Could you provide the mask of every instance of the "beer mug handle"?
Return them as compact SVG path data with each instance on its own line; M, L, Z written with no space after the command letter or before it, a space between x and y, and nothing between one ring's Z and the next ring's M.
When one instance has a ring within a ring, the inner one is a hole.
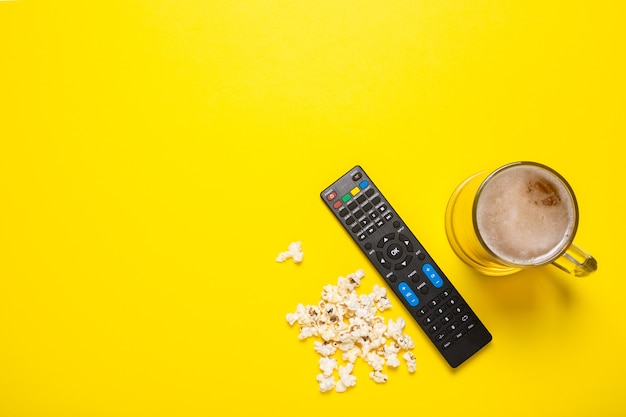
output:
M572 243L568 250L563 255L552 262L553 265L570 274L579 277L584 277L597 270L597 262L595 258L584 250Z

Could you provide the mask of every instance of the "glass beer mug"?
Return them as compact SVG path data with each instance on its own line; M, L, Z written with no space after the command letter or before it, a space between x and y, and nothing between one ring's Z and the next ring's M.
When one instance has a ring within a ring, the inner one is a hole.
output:
M446 233L451 246L461 260L483 274L497 276L512 274L521 270L551 264L570 274L580 277L588 275L597 269L597 260L573 242L578 226L579 215L577 203L573 190L564 178L550 167L534 162L515 162L503 166L492 172L484 171L472 176L459 185L450 198L446 211Z

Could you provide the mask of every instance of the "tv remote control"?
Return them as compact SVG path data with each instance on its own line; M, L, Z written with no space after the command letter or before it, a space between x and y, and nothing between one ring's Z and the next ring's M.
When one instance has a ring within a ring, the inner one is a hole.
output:
M361 167L357 165L323 191L321 197L346 230L382 276L388 285L444 357L451 367L457 367L491 341L492 336L463 298Z

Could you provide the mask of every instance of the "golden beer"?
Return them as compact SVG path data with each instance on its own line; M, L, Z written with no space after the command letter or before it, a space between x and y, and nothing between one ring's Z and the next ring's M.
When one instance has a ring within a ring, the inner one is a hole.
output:
M577 276L585 276L597 269L596 259L572 243L578 227L578 206L572 188L562 176L547 166L532 162L515 162L499 168L492 172L486 171L475 174L459 185L450 198L446 212L446 233L451 246L460 259L483 274L497 276L512 274L522 269L541 266L551 263L563 270Z

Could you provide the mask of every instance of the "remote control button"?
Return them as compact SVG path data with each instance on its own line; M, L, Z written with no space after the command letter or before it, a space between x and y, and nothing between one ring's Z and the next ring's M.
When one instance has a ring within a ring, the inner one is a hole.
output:
M350 211L355 210L358 206L356 202L355 201L351 201L347 206Z
M417 255L419 260L422 261L425 259L425 254L423 252L419 252L421 253L417 253L419 254Z
M376 230L376 227L372 225L373 226L371 226L366 229L366 233L369 235L373 234Z
M429 290L429 288L424 282L420 289L420 292L425 295L428 294Z
M380 248L383 248L387 242L388 242L395 239L395 234L393 233L391 233L386 235L378 242L377 246Z
M411 243L409 238L402 234L400 234L399 237L400 241L404 244L405 247L408 252L412 252L413 251L413 247Z
M348 225L351 225L355 223L356 222L356 218L352 216L350 216L345 219L345 223Z
M344 217L350 214L350 212L346 207L342 207L339 211L338 214L342 217Z
M348 202L351 198L352 196L348 193L349 194L345 194L341 199L344 203Z
M371 201L373 205L378 205L380 203L381 199L381 197L379 196L375 196L377 197L374 197Z
M458 301L458 297L455 296L453 297L449 300L448 300L447 304L448 306L452 306L456 304Z
M424 273L431 282L435 288L439 288L443 286L443 280L439 274L434 269L429 263L423 265L422 269Z
M331 191L326 197L328 201L332 201L333 200L337 197L337 193L333 191Z
M407 267L408 263L407 263L406 259L402 261L402 262L395 265L395 270L401 270Z
M367 250L371 250L372 248L372 244L369 242L367 242L364 246L365 249Z
M381 213L383 213L387 210L387 206L384 204L383 204L376 209Z
M356 200L359 204L363 204L366 200L366 197L362 194L358 196Z
M387 249L387 254L389 258L393 260L397 260L401 258L403 254L403 250L401 246L396 243L392 243Z
M367 226L369 223L368 219L366 218L362 219L359 222L363 227Z
M362 181L359 185L360 190L361 189L365 189L369 184L370 183L366 180Z
M397 280L397 276L393 274L392 273L389 277L390 282L395 283Z
M423 319L422 322L425 325L429 325L433 323L434 319L432 315L430 315Z
M341 200L339 200L334 203L333 202L333 207L336 209L341 208L343 204Z
M427 307L423 307L416 311L417 318L418 317L422 317L427 314L428 310L428 308Z
M376 255L378 260L381 265L388 270L391 269L391 265L389 263L384 257L382 252L378 251L377 250Z
M400 221L395 221L393 224L394 228L396 228L396 229L400 228L401 224Z
M365 195L368 197L370 197L375 194L375 192L373 188L370 188L365 191Z
M361 218L362 217L366 214L365 213L363 210L359 209L354 212L354 216L357 218Z
M446 341L446 342L442 344L442 350L447 350L453 343L453 341L451 340L450 340Z
M380 228L381 227L384 225L384 221L381 219L380 219L375 222L375 225Z
M352 175L352 179L355 181L357 181L361 179L362 177L362 173L360 172L356 172Z
M356 196L360 191L361 190L357 187L355 187L349 191L352 196Z
M408 255L406 257L399 265L403 268L407 267L410 263L412 259L412 257Z
M367 235L363 233L362 233L357 236L357 237L359 241L364 241L367 237Z
M369 212L373 207L373 205L371 203L367 202L366 204L362 206L363 210L366 210L364 211Z
M409 285L405 282L400 282L398 285L398 289L399 291L404 297L411 307L412 306L416 306L419 304L419 300L417 296L411 289Z

